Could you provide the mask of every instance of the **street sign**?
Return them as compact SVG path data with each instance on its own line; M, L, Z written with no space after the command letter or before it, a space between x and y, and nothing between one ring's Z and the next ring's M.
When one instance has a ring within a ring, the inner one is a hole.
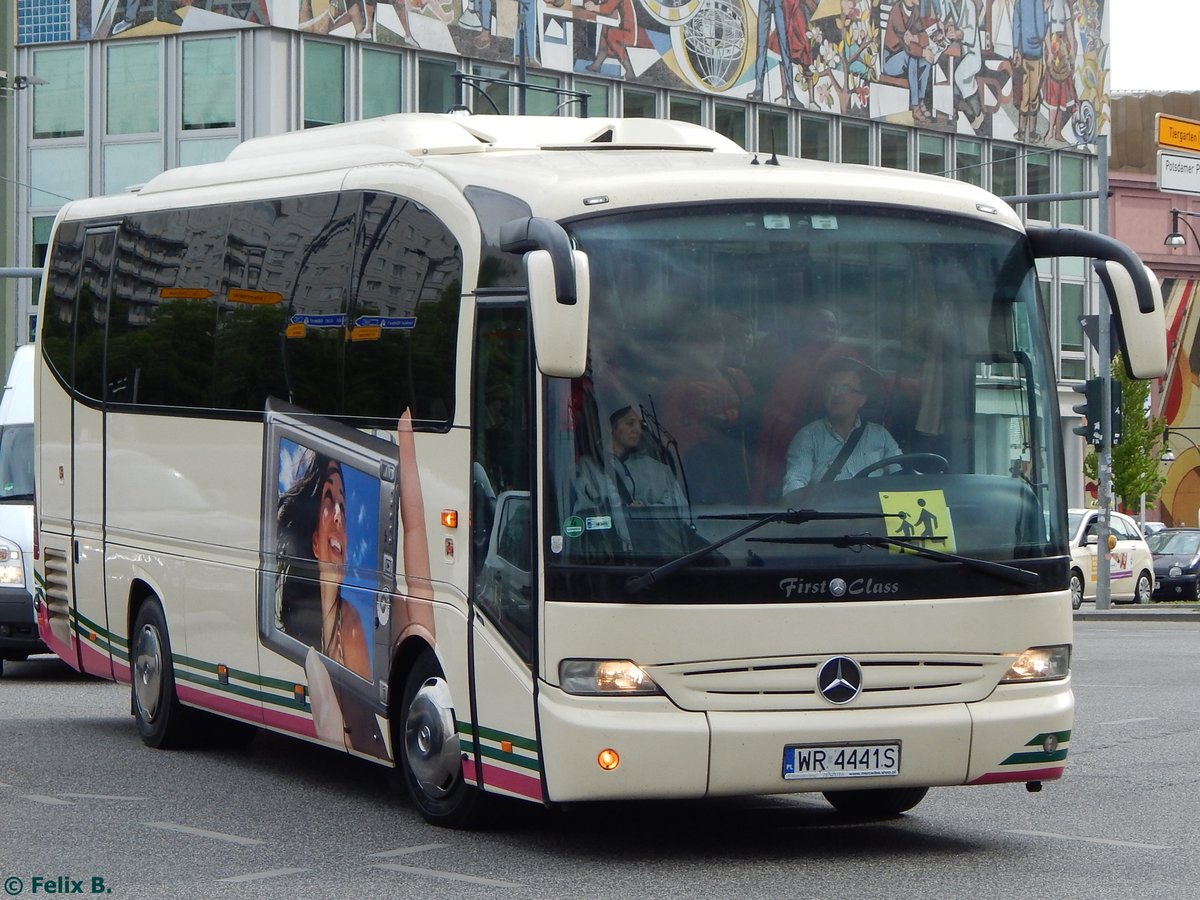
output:
M1200 121L1172 117L1159 112L1155 118L1157 140L1158 146L1174 148L1196 152L1200 152Z
M1200 195L1200 156L1159 150L1157 154L1158 162L1158 189L1163 192L1193 195Z

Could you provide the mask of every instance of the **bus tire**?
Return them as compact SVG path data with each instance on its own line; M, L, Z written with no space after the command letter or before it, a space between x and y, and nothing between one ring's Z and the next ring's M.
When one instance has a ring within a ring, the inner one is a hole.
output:
M927 787L872 789L824 792L824 796L829 803L841 813L852 816L867 818L885 818L892 817L911 810L924 798L928 791Z
M152 597L146 600L138 610L132 635L131 676L132 707L138 731L145 745L159 749L169 749L183 746L191 741L194 732L191 726L192 713L179 702L175 687L170 641L162 608L157 599Z
M398 748L398 766L407 794L427 822L438 826L462 829L476 827L484 823L487 798L481 790L465 782L462 771L462 756L449 688L433 651L426 647L416 658L406 680L393 745Z

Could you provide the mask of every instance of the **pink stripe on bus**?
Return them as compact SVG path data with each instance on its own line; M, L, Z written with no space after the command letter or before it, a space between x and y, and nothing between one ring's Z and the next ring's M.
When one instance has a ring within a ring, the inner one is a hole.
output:
M183 684L176 681L176 690L180 700L186 703L255 723L262 723L263 717L261 705L249 703L221 695L211 694Z
M977 785L1016 782L1043 781L1056 780L1062 777L1065 767L1060 766L1042 769L1002 771L988 773L974 780L968 784Z
M535 776L530 776L499 767L483 761L483 778L485 785L495 787L511 793L538 801L542 801L542 789L540 779ZM463 774L468 781L475 782L475 762L464 758L463 765Z

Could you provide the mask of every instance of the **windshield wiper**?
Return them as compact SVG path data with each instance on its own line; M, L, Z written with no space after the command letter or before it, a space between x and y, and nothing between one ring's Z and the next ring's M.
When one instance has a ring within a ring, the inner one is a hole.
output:
M707 515L699 518L734 520L754 519L749 524L710 544L672 560L642 575L629 578L624 585L629 594L636 594L728 544L771 523L779 522L798 524L821 520L880 519L890 517L899 517L898 514L857 512L821 511L811 509L789 510L773 512L752 512L737 514Z
M863 546L886 547L898 547L917 555L939 561L957 563L1023 586L1037 586L1042 578L1035 572L1009 565L936 550L892 537L861 534L824 537L803 537L757 538L751 540L764 543L819 544L843 548L851 548Z

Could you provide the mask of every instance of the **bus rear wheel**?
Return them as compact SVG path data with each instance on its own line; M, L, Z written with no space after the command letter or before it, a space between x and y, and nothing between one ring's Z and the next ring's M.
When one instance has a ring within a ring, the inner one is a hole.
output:
M476 827L484 822L486 798L482 791L465 781L462 771L462 756L449 686L432 650L425 648L417 658L405 682L397 738L392 744L399 748L398 761L407 793L424 818L431 824L454 828Z
M160 749L169 749L185 745L193 739L192 713L179 702L176 693L170 641L163 611L157 599L149 599L139 607L133 631L131 666L132 706L139 734L146 745Z
M928 791L926 787L874 789L824 792L824 797L835 809L844 814L858 817L879 818L892 817L911 810L924 798Z

